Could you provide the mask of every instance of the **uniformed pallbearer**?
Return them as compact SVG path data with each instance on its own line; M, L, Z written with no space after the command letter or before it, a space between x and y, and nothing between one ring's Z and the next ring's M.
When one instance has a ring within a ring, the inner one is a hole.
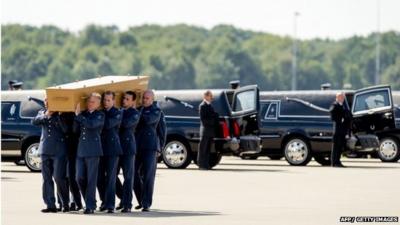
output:
M101 142L101 133L104 123L105 117L104 113L98 110L101 102L101 95L97 93L91 93L87 100L87 110L81 112L80 105L77 105L75 113L76 115L74 123L74 130L80 131L80 134L77 153L76 166L76 177L78 184L86 205L85 214L93 214L96 207L96 188L98 172L99 159L103 154Z
M137 125L139 121L140 113L136 108L136 94L131 91L127 91L124 95L122 100L123 110L123 116L120 128L120 138L123 154L120 158L120 166L122 169L124 180L122 186L122 190L121 205L123 213L130 212L132 207L133 189L135 160L136 150L136 142L134 133Z
M69 212L69 194L67 186L66 165L67 167L67 152L65 138L65 134L68 128L66 124L61 120L58 112L52 112L47 109L47 99L45 99L45 109L39 111L37 116L33 119L32 123L35 125L41 125L42 130L39 147L39 153L41 157L42 165L42 169L41 171L43 179L42 192L43 199L47 207L46 209L42 209L42 213L57 212L55 203L54 186L53 177L57 187L57 193L61 198L61 202L63 206L63 212Z
M343 92L336 93L336 99L333 103L330 108L331 118L333 120L334 124L333 145L331 155L331 165L334 167L344 167L341 162L340 158L345 146L346 142L346 136L350 131L351 117L351 113L345 104L345 96Z
M116 180L119 156L123 153L122 152L119 136L119 128L121 123L122 117L121 111L114 106L115 102L115 93L110 91L106 91L103 95L103 103L105 118L103 129L101 136L103 152L103 155L100 159L98 179L98 189L100 197L102 203L100 207L100 211L107 210L107 213L114 213L115 203Z
M147 89L143 95L140 120L136 132L136 137L138 150L136 158L135 169L135 174L134 191L139 204L136 208L137 209L143 208L142 211L148 211L152 204L152 201L157 162L157 157L161 152L164 146L166 139L166 125L164 115L160 108L155 104L153 91Z

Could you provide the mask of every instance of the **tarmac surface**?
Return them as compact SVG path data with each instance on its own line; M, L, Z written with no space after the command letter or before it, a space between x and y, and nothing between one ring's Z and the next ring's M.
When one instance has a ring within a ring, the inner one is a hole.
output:
M210 171L198 171L194 164L184 170L167 169L161 162L158 166L152 211L146 213L134 210L128 214L115 213L111 214L97 212L93 215L84 215L80 212L44 214L39 211L45 207L41 197L41 174L29 172L26 167L5 162L1 164L1 225L76 225L161 224L165 225L238 224L288 224L347 224L340 222L340 217L345 216L355 217L360 216L400 216L400 163L383 163L376 159L347 159L342 162L348 168L339 168L323 167L313 161L306 167L289 166L284 160L275 161L262 157L257 160L244 160L234 157L224 157L219 165Z

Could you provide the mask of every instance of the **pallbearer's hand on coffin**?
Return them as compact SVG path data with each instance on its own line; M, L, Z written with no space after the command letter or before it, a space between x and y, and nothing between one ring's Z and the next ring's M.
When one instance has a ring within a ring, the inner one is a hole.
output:
M80 104L81 103L77 103L75 110L75 114L76 116L80 114L81 113Z

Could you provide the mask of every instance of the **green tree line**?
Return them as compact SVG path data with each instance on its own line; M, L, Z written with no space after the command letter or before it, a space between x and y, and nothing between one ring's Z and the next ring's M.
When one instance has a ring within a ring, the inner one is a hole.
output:
M127 75L147 74L151 76L151 87L157 89L226 88L230 80L240 80L242 84L258 84L262 90L290 90L291 84L292 38L285 36L279 36L267 33L239 29L232 26L222 25L209 29L181 24L172 26L147 25L132 27L123 31L114 26L105 26L89 25L79 32L72 32L53 26L45 26L39 27L14 24L2 25L2 42L1 61L2 89L7 89L8 80L15 79L23 81L25 89L42 88L59 84L110 74ZM354 89L374 84L375 64L375 33L365 37L356 36L339 40L322 39L302 40L298 41L298 89L319 89L322 83L331 83L333 88L342 88L350 85ZM400 89L400 33L394 31L381 33L381 84L391 84L394 89Z

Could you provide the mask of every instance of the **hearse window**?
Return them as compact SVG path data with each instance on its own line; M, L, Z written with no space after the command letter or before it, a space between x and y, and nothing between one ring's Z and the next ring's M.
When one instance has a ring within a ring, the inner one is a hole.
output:
M377 108L386 107L391 105L388 90L379 90L381 91L376 91L372 92L362 93L356 96L355 101L354 112L364 111L365 110L369 110Z
M18 117L19 109L19 103L15 102L2 102L1 105L1 115L2 113L1 120L3 122L16 121Z
M263 100L260 104L261 108L260 114L260 118L264 118L264 116L267 112L270 104L272 102L267 101L269 102L265 102Z
M238 112L242 111L253 110L256 108L254 99L256 98L254 90L250 90L248 91L242 92L237 94L236 97L236 102L233 111Z
M21 117L33 118L34 117L37 115L39 110L42 109L42 106L35 101L31 100L25 100L21 102Z
M270 104L266 113L264 119L276 119L277 117L278 103L276 102Z
M280 106L280 116L315 116L319 117L321 116L325 117L329 116L329 112L328 112L330 105L331 104L333 100L331 101L315 100L309 102L325 110L320 110L306 105L299 102L295 101L282 100Z

